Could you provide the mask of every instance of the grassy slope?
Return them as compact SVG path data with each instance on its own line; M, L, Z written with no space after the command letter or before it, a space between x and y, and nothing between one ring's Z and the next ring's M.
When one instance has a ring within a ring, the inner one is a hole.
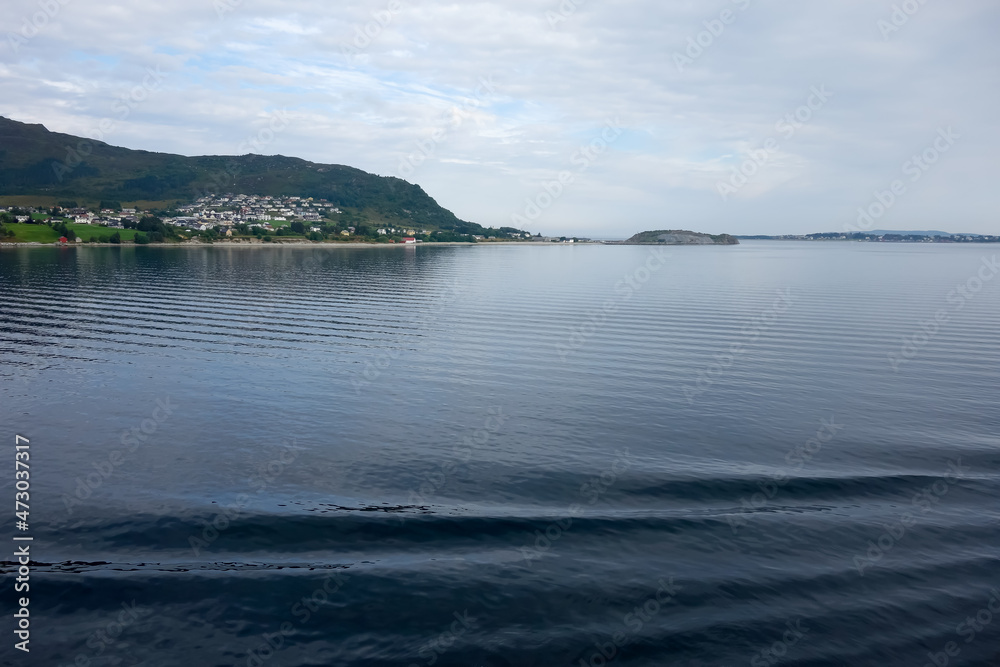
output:
M46 225L40 225L21 223L5 224L5 228L15 233L14 241L21 242L28 242L51 243L58 241L60 235L53 229Z
M71 223L66 225L71 229L80 237L86 241L92 238L99 239L109 237L114 233L118 232L122 240L133 240L137 232L131 229L113 229L95 225L91 225Z
M60 236L58 232L46 225L17 223L4 226L15 233L14 242L26 242L53 243L57 242ZM99 240L110 236L117 231L122 240L133 240L137 231L125 229L118 230L92 225L71 223L66 225L85 241L95 238Z

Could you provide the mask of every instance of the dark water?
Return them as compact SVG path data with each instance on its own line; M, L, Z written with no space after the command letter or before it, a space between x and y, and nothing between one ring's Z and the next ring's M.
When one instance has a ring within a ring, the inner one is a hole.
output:
M201 248L3 249L0 253L0 336L4 503L14 504L14 434L31 438L31 531L18 533L12 511L4 520L6 536L32 535L30 658L13 649L14 567L4 558L2 664L125 665L549 666L554 665L994 665L1000 664L1000 385L1000 278L983 266L997 246L749 243L733 248L676 248L660 259L642 247Z

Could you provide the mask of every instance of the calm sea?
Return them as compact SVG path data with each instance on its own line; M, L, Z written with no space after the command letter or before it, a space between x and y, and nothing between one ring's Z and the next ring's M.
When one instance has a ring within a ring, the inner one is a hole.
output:
M737 247L498 246L389 248L6 248L0 251L0 401L5 534L13 555L15 535L31 536L30 656L14 649L15 557L4 556L2 664L245 666L813 666L1000 665L1000 281L997 246L747 242ZM29 530L14 526L15 434L31 439Z

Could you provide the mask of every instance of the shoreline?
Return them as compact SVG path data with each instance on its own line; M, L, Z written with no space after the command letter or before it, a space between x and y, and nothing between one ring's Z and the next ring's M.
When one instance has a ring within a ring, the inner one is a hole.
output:
M363 242L353 243L289 242L255 243L246 243L226 241L218 241L213 243L149 243L145 244L125 243L116 244L110 243L50 243L28 242L0 242L0 247L74 248L101 247L136 248L146 247L169 248L203 248L222 247L231 248L235 247L248 248L283 247L334 247L339 248L362 247L413 247L417 245L426 246L458 246L497 245L456 242L430 242L418 244L396 244Z
M560 247L582 245L609 245L604 243L580 243L574 244L516 241L477 242L424 242L417 244L400 244L363 242L351 243L330 243L303 241L258 243L225 241L217 241L213 243L149 243L145 244L125 243L118 244L106 243L74 243L0 242L0 247L74 248L99 247L138 248L145 247L172 248L210 248L217 247L236 248L311 247L340 248L354 248L358 247L375 248L408 248L432 246L448 246L463 247L504 245L509 246L531 246Z

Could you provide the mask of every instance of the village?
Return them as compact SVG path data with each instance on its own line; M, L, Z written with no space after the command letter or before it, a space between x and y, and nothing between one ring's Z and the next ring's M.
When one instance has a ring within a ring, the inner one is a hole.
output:
M304 198L295 196L278 197L238 194L202 196L193 203L176 207L175 212L182 215L163 217L162 223L193 232L212 230L223 236L231 236L237 227L273 232L294 222L301 222L306 232L322 232L327 226L327 222L344 213L325 199ZM107 208L61 207L45 208L0 206L1 213L16 213L12 217L17 223L48 222L54 219L70 223L102 226L112 229L134 228L142 217L150 213L136 208ZM381 236L395 235L411 237L429 234L427 229L384 227L374 231ZM339 232L344 236L351 236L357 230L352 226L348 226Z
M123 207L117 202L102 201L98 206L82 207L74 201L66 201L51 207L0 206L0 224L6 219L13 231L26 235L25 226L45 225L62 231L68 238L54 237L47 242L112 242L146 242L146 236L136 232L150 231L158 225L163 234L152 238L154 242L167 239L238 240L277 240L279 236L290 242L303 237L311 241L378 241L390 243L414 244L426 241L534 240L530 234L514 230L484 230L487 235L434 231L419 227L376 226L354 212L346 211L324 199L294 196L267 196L240 194L211 194L168 210L156 209L144 210L133 205ZM23 242L42 238L22 238Z

